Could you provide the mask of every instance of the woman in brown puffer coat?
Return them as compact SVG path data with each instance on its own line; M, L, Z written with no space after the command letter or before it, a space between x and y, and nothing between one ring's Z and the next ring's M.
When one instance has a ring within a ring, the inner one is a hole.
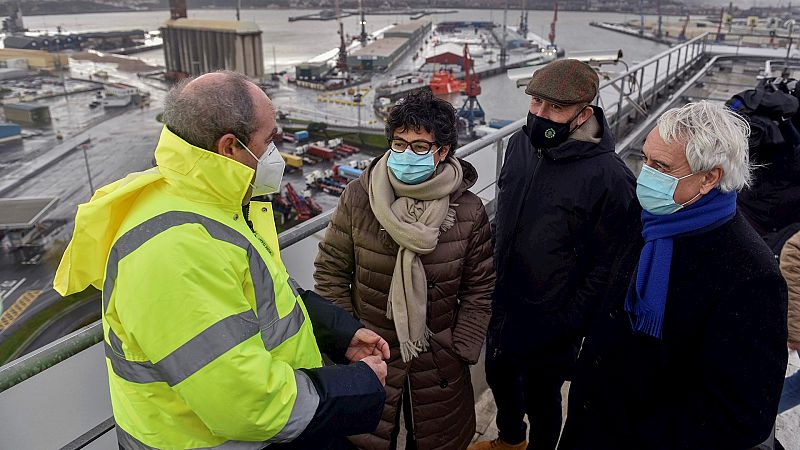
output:
M475 184L478 174L472 165L453 156L457 139L455 111L450 104L423 90L408 95L391 110L386 127L391 149L375 160L359 179L350 183L342 195L315 260L315 291L351 313L388 342L391 350L386 381L386 402L381 422L373 434L350 437L352 442L362 449L395 449L401 408L408 431L406 448L432 449L465 449L475 433L474 398L468 365L478 361L490 315L491 296L494 286L493 252L487 216L480 198L467 190Z

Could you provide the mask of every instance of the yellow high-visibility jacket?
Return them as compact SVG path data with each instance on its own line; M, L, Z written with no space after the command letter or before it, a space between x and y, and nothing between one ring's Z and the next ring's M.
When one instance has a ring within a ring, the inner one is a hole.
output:
M111 399L120 443L126 448L262 448L267 443L292 441L306 429L320 405L319 383L303 369L321 368L322 360L307 309L280 258L276 232L270 203L250 203L248 227L241 206L254 172L249 167L215 153L192 146L164 127L155 153L157 168L133 174L98 190L89 203L79 205L74 234L55 276L54 288L64 296L95 286L103 292L102 316Z

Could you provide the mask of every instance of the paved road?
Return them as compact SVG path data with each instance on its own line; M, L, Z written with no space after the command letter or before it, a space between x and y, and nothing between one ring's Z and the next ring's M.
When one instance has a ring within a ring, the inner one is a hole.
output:
M101 301L99 296L78 306L68 312L49 325L43 332L31 341L22 350L19 356L27 354L69 334L86 325L91 321L98 320L100 316ZM53 294L58 295L58 294L51 290Z

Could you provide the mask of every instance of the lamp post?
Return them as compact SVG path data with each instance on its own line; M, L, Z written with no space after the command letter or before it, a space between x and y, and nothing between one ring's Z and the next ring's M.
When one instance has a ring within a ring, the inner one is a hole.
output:
M793 19L789 19L791 20L787 20L784 24L784 27L788 27L789 31L789 41L787 46L786 61L786 65L788 69L788 60L790 56L790 52L792 44L792 38L793 28L795 24L795 20Z
M362 102L362 95L360 92L356 92L353 97L353 101L356 103L358 112L357 115L358 119L358 125L357 126L359 134L360 134L361 128L361 111L360 113Z

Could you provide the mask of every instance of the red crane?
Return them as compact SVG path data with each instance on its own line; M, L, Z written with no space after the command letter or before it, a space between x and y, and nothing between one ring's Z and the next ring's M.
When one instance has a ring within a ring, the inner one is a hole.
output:
M474 67L474 61L469 53L468 44L464 44L463 51L463 64L462 68L465 74L465 84L464 93L469 97L475 97L481 93L481 90L479 78L475 72Z
M551 28L550 32L548 36L551 46L555 46L556 30L556 26L558 10L558 4L556 1L554 4L554 13L553 20L551 23Z
M481 93L480 81L474 69L474 62L469 54L468 45L464 43L463 58L463 68L465 75L465 81L464 94L467 98L458 113L458 117L465 119L468 125L468 129L471 133L476 121L484 123L485 113L476 97Z

